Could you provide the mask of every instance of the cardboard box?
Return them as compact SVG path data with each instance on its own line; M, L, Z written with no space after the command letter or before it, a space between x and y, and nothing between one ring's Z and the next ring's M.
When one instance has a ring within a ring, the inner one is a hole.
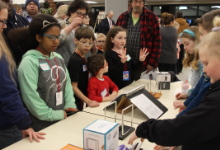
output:
M170 90L171 75L167 72L159 72L157 73L157 77L156 81L161 83L158 84L158 89L162 88L160 89L163 90Z
M95 150L113 150L118 147L119 131L119 124L117 123L104 120L99 120L99 119L97 120L85 128L83 130L83 145L84 149Z
M83 149L70 144L67 145L60 150L85 150Z

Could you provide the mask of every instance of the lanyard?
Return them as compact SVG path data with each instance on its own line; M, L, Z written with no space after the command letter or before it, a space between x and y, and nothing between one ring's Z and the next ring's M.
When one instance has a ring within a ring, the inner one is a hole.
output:
M123 66L125 71L127 71L127 61L126 61ZM120 53L114 49L112 50L115 51L119 56L120 54Z
M60 92L60 88L59 84L60 78L59 67L58 66L55 58L53 52L52 53L54 58L55 64L56 62L58 73L58 77L56 74L52 66L49 61L43 53L37 48L36 49L43 54L47 61L53 71L54 74L56 78L58 90L58 92Z
M77 50L74 51L81 57L87 67L87 63L86 59L81 56L77 51ZM89 75L88 67L87 70L87 71Z

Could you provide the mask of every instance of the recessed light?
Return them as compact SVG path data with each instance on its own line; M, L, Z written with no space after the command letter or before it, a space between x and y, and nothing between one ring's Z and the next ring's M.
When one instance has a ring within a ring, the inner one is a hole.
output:
M92 1L86 1L87 3L92 4L96 4L98 2Z

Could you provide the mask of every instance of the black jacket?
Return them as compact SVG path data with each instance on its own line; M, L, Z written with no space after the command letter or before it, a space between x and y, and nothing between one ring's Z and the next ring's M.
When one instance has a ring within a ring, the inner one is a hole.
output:
M8 32L12 29L21 27L25 27L29 25L29 23L27 19L18 14L16 14L16 10L14 8L13 10L13 14L12 18L8 18L7 23L7 27L8 28L4 29L4 37L7 44L9 48L10 49L14 59L17 65L19 65L20 62L23 54L25 53L23 52L22 52L18 50L16 49L18 48L13 48L13 47L9 39L8 38Z
M99 33L103 33L103 34L107 35L108 31L109 33L110 28L109 23L107 18L105 18L105 20L104 18L99 26ZM115 25L115 23L113 19L112 21L112 25Z
M220 150L220 118L219 120L220 112L220 79L218 81L211 85L209 90L204 97L199 106L186 113L181 116L174 119L166 120L157 120L151 119L141 124L137 127L136 134L139 137L147 138L150 142L154 142L157 144L165 146L174 146L183 145L182 148L184 150Z

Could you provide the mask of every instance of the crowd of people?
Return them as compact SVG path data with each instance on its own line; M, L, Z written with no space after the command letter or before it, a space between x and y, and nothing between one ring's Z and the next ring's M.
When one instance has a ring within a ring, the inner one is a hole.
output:
M159 71L180 73L183 67L192 67L191 88L188 93L177 93L176 100L173 104L175 109L179 108L179 113L175 119L165 120L157 120L151 119L139 125L129 140L130 145L139 137L156 143L155 149L159 150L165 146L173 146L169 149L174 149L182 144L182 149L198 150L205 149L216 149L220 148L218 140L220 139L218 114L220 110L219 93L220 71L216 68L220 67L219 37L220 31L220 10L215 10L207 13L197 20L198 26L189 26L183 16L182 12L177 12L176 17L169 13L163 13L159 19L155 14L144 6L145 0L131 0L132 7L118 17L117 21L111 20L114 14L111 10L106 17L100 22L97 35L94 34L94 29L89 24L90 18L88 14L90 6L83 0L74 0L69 6L58 2L56 15L52 16L47 3L44 4L47 9L41 10L39 0L26 0L25 6L26 14L22 14L22 8L17 5L12 5L11 0L0 0L0 77L1 81L0 88L0 149L8 146L29 135L31 143L33 138L37 141L44 138L45 133L39 131L55 123L84 108L84 103L88 107L99 107L99 103L114 100L118 95L118 91L140 78L142 72L148 73L158 67ZM186 99L185 103L177 100Z

